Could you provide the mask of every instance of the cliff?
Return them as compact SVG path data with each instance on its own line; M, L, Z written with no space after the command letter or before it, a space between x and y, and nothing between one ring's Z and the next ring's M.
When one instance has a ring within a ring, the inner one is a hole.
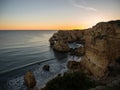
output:
M86 48L85 52L86 52L84 57L82 61L80 62L82 66L83 67L87 70L97 78L101 78L107 76L109 72L109 67L110 67L115 64L116 60L120 58L120 22L119 20L117 21L103 22L99 23L91 28L85 31L85 50Z
M116 20L116 21L105 22L101 22L97 24L91 28L84 30L63 31L59 31L52 36L49 41L50 41L51 46L56 50L61 51L69 51L68 43L73 42L75 42L84 43L85 49L85 54L80 63L80 67L81 65L83 69L88 72L98 79L100 79L104 77L107 77L110 73L110 69L111 67L116 65L116 59L119 63L120 61L120 20Z
M70 50L70 46L69 48L68 43L76 42L76 41L80 43L84 43L84 37L83 39L84 33L84 31L78 30L74 30L70 31L72 30L68 31L64 31L60 30L58 32L53 34L53 35L49 40L50 44L53 48L55 50L63 52L68 52Z

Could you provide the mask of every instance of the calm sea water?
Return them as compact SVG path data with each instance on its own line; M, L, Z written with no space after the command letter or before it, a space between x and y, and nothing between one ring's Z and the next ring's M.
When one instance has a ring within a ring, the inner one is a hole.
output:
M50 49L49 45L49 41L48 41L51 36L55 31L0 31L0 74L13 70L17 69L33 64L37 62L45 61L46 60L55 58L53 53Z
M64 55L60 53L55 53L50 47L48 39L57 31L0 31L0 90L25 90L24 80L23 78L26 71L33 71L34 74L37 80L37 85L39 88L45 84L48 80L58 73L59 73L63 70L64 70L66 65L64 65L66 61L64 61L64 57L65 59L66 57L65 53ZM46 72L42 70L43 65L46 65L44 64L49 64L51 69L50 72ZM62 60L62 61L60 60L61 58Z
M65 54L53 51L50 46L48 41L49 39L56 31L0 31L0 90L26 90L27 87L24 84L24 74L28 71L32 71L34 74L37 81L37 83L36 87L40 89L42 87L51 79L58 75L59 73L63 74L66 70L67 72L67 62L70 60L79 60L82 58L70 56L67 53ZM45 64L49 64L50 68L50 70L49 72L45 71L42 69ZM74 43L69 47L75 46Z

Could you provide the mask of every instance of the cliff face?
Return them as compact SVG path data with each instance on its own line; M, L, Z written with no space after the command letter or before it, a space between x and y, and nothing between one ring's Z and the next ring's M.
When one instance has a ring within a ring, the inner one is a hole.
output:
M111 21L109 22L105 22L107 23L103 22L99 23L90 29L86 30L85 33L85 50L86 48L85 52L86 52L83 60L80 62L82 66L95 76L97 78L101 78L107 76L109 71L108 68L109 66L110 68L110 65L114 64L116 59L118 59L120 56L120 21Z
M59 30L61 31L57 31L59 32L53 34L53 35L49 40L50 44L53 48L55 50L63 52L68 52L70 49L68 45L68 43L74 42L77 41L82 41L79 43L84 42L83 35L84 37L84 31L79 30L65 31Z
M85 42L85 54L82 61L81 60L80 64L84 70L90 73L97 78L101 78L107 76L109 74L109 70L111 66L115 65L116 61L116 60L120 60L120 20L116 20L118 21L103 22L99 23L92 27L92 28L81 31L82 30L64 31L59 31L52 36L49 41L50 41L50 43L53 47L55 49L59 51L69 51L68 43L71 42L79 41L81 43Z
M58 41L63 40L67 42L73 42L77 40L80 41L82 40L84 35L84 31L80 30L69 30L65 31L59 30L58 32L53 34L53 35L49 40L51 45L52 43L53 45L53 41Z

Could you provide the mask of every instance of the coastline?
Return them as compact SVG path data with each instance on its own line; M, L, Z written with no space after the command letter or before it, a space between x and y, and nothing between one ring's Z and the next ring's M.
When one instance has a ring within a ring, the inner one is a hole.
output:
M74 60L78 60L78 57L75 57L70 56L67 54L65 58L65 56L61 57L59 57L59 60L56 58L49 60L45 61L37 62L31 65L26 67L22 67L21 69L14 70L0 75L1 77L1 85L4 85L0 87L4 89L2 90L26 90L26 86L24 84L24 74L28 71L32 71L34 74L37 81L37 83L36 87L39 89L43 88L49 80L50 80L54 78L59 74L64 74L64 72L66 72L68 70L67 65L68 61L70 61L74 58ZM50 71L48 72L43 70L43 66L47 64L50 65ZM62 54L58 52L57 52L57 54Z
M120 82L119 78L120 74L120 51L119 53L120 49L119 43L120 45L120 20L114 20L116 21L102 22L98 23L94 26L91 28L87 29L84 31L58 31L58 32L53 34L53 35L49 40L50 44L53 48L55 50L61 52L69 52L74 55L83 55L83 57L81 61L79 62L70 62L68 63L69 67L67 68L71 67L71 71L71 72L75 70L72 70L73 69L80 69L80 71L82 71L87 75L91 77L91 79L96 80L94 81L102 83L96 86L89 90L92 90L118 90L120 87L119 88ZM50 90L54 89L55 90L60 88L64 90L65 88L68 89L72 90L74 89L70 89L69 85L73 84L69 82L69 83L67 82L68 88L66 88L67 86L62 86L58 84L63 81L59 80L61 78L71 80L71 77L66 77L66 75L62 75L64 76L59 76L49 81L45 87L41 90ZM74 42L78 42L78 40L81 44L82 42L84 43L84 47L79 49L77 48L74 49L69 48L69 43ZM76 87L77 82L72 88L76 88L76 90L81 90L83 89L77 88ZM116 80L116 76L117 78L119 80ZM88 90L83 87L85 90ZM80 54L77 54L78 52ZM77 51L77 53L75 52ZM113 79L113 83L112 81ZM55 83L55 87L54 85Z
M90 29L87 29L83 34L83 31L73 31L58 31L58 32L53 34L53 38L52 36L49 40L50 44L53 49L53 52L58 52L53 54L56 58L52 60L44 62L44 60L41 64L37 62L36 61L37 64L34 69L30 70L30 67L29 70L32 71L35 76L37 82L36 87L39 89L45 87L46 83L50 80L61 74L64 76L63 73L69 71L67 70L74 71L73 69L78 69L82 71L87 75L91 77L93 80L98 81L103 84L99 84L98 86L99 88L99 85L103 85L103 86L108 88L110 86L107 86L111 81L117 79L114 77L118 77L117 80L119 77L120 66L119 63L119 50L120 48L118 48L119 42L119 29L120 21L112 21L105 23L106 22L98 23L97 25ZM14 78L6 83L6 84L11 87L7 87L12 89L10 90L14 90L13 88L17 89L15 90L20 90L22 87L22 90L26 89L27 88L24 84L24 78L23 74L22 76ZM43 70L43 66L45 65L49 65L50 66L50 70L48 71ZM64 56L67 51L66 58L61 58L62 53ZM81 58L74 58L80 55L80 57L83 56L82 61ZM83 44L84 41L84 45L82 47L78 44ZM118 47L114 49L113 49L109 47ZM119 79L116 84L118 85L119 83ZM113 53L117 53L115 55L111 54ZM70 43L73 43L73 45L70 45ZM74 62L68 62L70 61L76 61ZM71 70L69 67L71 67L73 68ZM114 25L114 29L113 27L112 25ZM76 64L78 67L76 68ZM115 87L113 84L113 88ZM60 55L58 54L59 52L60 54ZM113 42L115 43L110 43ZM110 54L107 53L109 52ZM111 38L112 36L112 40ZM75 44L75 48L74 46ZM58 59L57 57L58 55Z

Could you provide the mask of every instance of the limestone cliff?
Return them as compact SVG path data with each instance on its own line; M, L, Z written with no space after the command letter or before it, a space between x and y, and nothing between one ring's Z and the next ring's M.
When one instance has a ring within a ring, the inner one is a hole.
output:
M109 68L113 65L115 65L116 61L116 60L120 60L120 20L116 20L116 21L105 22L101 22L97 24L91 28L85 30L65 31L59 31L52 36L49 41L50 41L50 44L56 49L60 51L69 51L68 44L69 42L73 42L78 41L81 43L85 42L85 54L82 61L80 63L80 67L81 65L83 69L84 67L84 70L90 73L97 78L100 78L98 79L105 77L109 74Z
M54 49L58 51L67 52L70 50L69 45L68 47L68 43L75 42L75 41L79 41L80 43L84 43L84 37L83 39L84 33L84 31L78 30L71 30L65 31L59 30L58 32L53 34L53 35L49 40L50 44L53 48Z
M80 62L82 66L95 76L97 78L101 78L107 76L109 72L108 67L109 67L116 62L114 61L120 57L120 22L119 20L117 21L103 22L99 23L91 28L85 31L85 47L86 51L84 52L86 52L83 60Z

